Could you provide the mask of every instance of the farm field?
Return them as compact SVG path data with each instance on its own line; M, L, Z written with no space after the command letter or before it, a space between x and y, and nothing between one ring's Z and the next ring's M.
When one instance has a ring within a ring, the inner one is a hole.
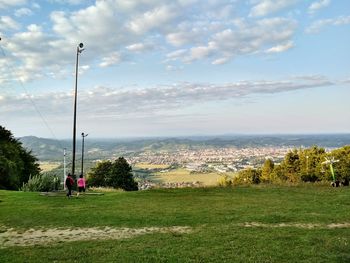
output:
M350 188L332 188L324 186L303 185L291 187L283 186L267 186L220 188L167 189L133 192L113 192L102 195L88 195L78 198L66 199L64 195L50 196L42 196L37 193L6 191L0 191L0 262L350 262Z
M169 167L169 165L165 164L159 164L143 163L136 163L135 166L136 168L145 169L165 169Z
M222 174L213 172L209 173L192 173L188 170L182 168L178 168L178 169L168 171L163 173L159 172L155 174L152 178L152 180L158 181L164 183L173 183L190 182L194 182L199 181L202 185L207 186L214 186L218 184L218 180ZM234 173L226 173L232 178L233 174Z
M58 162L57 162L41 161L43 162L39 162L39 165L42 171L45 172L51 171L57 168L62 164Z

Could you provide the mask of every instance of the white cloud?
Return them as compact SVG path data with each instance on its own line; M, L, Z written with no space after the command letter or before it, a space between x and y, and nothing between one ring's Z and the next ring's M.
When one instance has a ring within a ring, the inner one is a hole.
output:
M335 26L346 25L350 24L350 16L339 16L339 17L327 19L318 20L314 22L308 27L306 28L305 32L311 34L320 32L323 27L330 26Z
M28 8L22 8L15 10L15 13L14 13L16 17L29 16L33 14L33 12Z
M257 17L269 15L284 9L288 7L292 6L298 2L298 0L260 0L258 4L254 5L251 10L249 15L253 17Z
M167 56L166 54L167 60L177 60L184 56L187 52L187 50L185 49L179 49L181 50L176 50L167 54Z
M291 48L292 39L296 26L296 21L283 18L271 18L266 19L258 20L252 23L244 21L239 21L234 28L234 26L216 33L211 38L206 46L200 46L191 48L188 53L183 56L182 60L189 62L200 59L207 58L216 57L212 62L213 65L222 64L227 62L234 57L240 55L260 53L271 48L270 52L275 51L283 52L289 48Z
M103 58L102 57L102 62L99 64L101 68L102 67L108 67L120 63L122 59L120 53L116 52L114 52L110 54L110 55Z
M134 88L130 89L98 87L88 91L82 90L79 94L79 110L82 115L87 116L92 119L98 116L102 118L112 119L115 117L125 116L125 114L133 116L149 115L155 112L169 112L179 107L184 108L184 104L188 107L202 105L207 102L228 100L244 98L261 94L272 94L334 85L335 83L322 76L301 76L289 79L281 80L243 81L222 84L208 83L178 83L173 85L163 86L157 86L150 88ZM47 117L67 114L68 116L71 111L72 93L55 92L36 95L31 97L40 110L46 113ZM23 116L32 114L31 109L32 106L24 94L19 96L3 96L0 106L0 113L10 115L19 115ZM50 99L50 103L46 102Z
M210 56L215 49L215 43L213 42L211 42L207 45L209 46L200 46L191 48L190 50L189 57L185 59L190 62L192 62L190 61L202 59L207 57Z
M223 57L225 58L220 58L213 61L212 64L215 65L219 65L227 63L230 59L229 57Z
M37 3L35 2L30 5L35 9L39 9L42 7Z
M141 34L153 29L158 28L164 26L165 23L167 23L176 17L177 17L177 12L179 11L172 6L168 5L162 5L164 6L157 7L138 16L137 16L130 21L128 27L134 32L138 34Z
M172 32L167 34L166 37L167 42L176 47L179 47L184 45L198 43L203 36L206 36L207 32L206 27L208 25L200 24L202 25L197 25L190 23L182 23L178 25L178 27Z
M216 65L226 63L236 56L259 53L280 45L284 45L292 40L296 25L296 21L285 18L254 19L234 18L226 15L233 11L233 2L210 0L210 2L177 0L166 4L160 0L130 0L126 1L108 0L97 0L95 4L72 11L53 11L50 15L51 23L40 24L9 36L8 42L4 44L6 51L15 62L26 81L39 76L47 76L56 77L55 72L60 76L65 72L70 73L67 67L73 65L72 57L79 42L83 42L87 48L83 55L84 63L106 67L121 63L125 57L132 60L135 52L140 53L155 50L164 56L164 61L172 61L176 60L188 63L197 60L205 60L210 59L212 64ZM13 30L18 30L19 24L12 23Z
M139 43L135 43L130 45L129 45L125 48L128 50L134 52L138 52L149 51L153 49L154 47L153 45L148 43L149 44Z
M328 6L331 2L330 0L321 0L314 2L309 6L308 11L311 14L313 14L319 10Z
M63 54L56 54L54 50L51 47L51 38L43 33L41 26L33 24L27 27L27 31L21 32L14 34L10 42L6 44L6 49L11 50L13 55L20 59L24 63L18 67L19 76L18 77L25 81L35 78L41 71L42 67L50 68L50 65L52 65L52 59L56 58L57 60Z
M84 0L50 0L48 1L60 4L78 5L84 3Z
M20 28L20 24L19 24L14 20L11 17L7 16L1 16L0 19L0 30L3 31L18 30Z
M265 52L268 53L278 53L283 52L294 47L294 45L292 41L290 41L284 44L278 45L266 50Z
M0 0L0 9L4 9L5 8L17 6L25 4L28 1L24 0Z

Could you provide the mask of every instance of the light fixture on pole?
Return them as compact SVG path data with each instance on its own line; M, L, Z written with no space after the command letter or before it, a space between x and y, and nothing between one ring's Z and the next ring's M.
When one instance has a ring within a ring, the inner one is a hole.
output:
M83 165L84 167L84 140L86 136L87 138L88 134L81 133L82 139L82 153L81 168L81 176L82 174L84 177L83 171L84 173Z
M83 46L84 47L83 43L81 43L77 46L76 59L75 80L75 84L74 101L74 109L73 128L73 142L72 161L72 176L74 176L75 172L75 161L76 143L76 118L77 100L77 93L78 75L78 70L79 58L79 54L84 50Z
M333 164L339 162L339 160L335 160L335 158L333 157L329 158L325 157L325 160L327 160L321 163L324 164L329 165L331 173L333 179L332 186L338 187L339 185L339 180L336 179L334 171Z

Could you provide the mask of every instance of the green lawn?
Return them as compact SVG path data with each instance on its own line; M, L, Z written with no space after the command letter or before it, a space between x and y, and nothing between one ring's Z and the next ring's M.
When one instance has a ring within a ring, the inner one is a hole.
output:
M311 186L286 187L264 186L252 187L175 189L145 191L141 192L114 192L99 196L87 196L68 200L64 196L48 197L32 193L0 191L0 262L350 262L350 188L341 188L319 187ZM6 241L1 235L12 229L20 236L40 228L43 232L58 228L62 232L70 229L74 240L74 229L103 229L107 227L114 229L128 228L131 232L147 227L159 228L181 226L191 229L190 233L182 233L171 231L158 231L117 239L99 238L95 240L63 241L58 238L56 242L26 246L15 245L5 246Z

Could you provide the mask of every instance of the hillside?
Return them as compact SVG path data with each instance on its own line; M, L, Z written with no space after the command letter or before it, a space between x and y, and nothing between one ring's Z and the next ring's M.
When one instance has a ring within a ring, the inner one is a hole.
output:
M348 188L335 188L308 185L299 187L273 186L257 187L207 188L139 191L135 192L112 192L101 195L86 195L78 198L66 199L64 194L53 196L42 196L37 193L6 191L0 191L0 210L3 214L0 218L0 262L236 262L350 262L350 232Z
M108 158L121 155L126 156L141 152L152 151L156 152L163 151L175 151L181 149L195 149L212 148L235 147L239 148L258 147L308 147L314 145L330 148L335 148L350 144L350 134L331 134L327 135L240 135L207 137L189 137L167 138L123 139L101 139L87 138L85 142L86 149L89 153L88 158L93 159L99 159ZM41 160L49 160L53 161L62 159L63 152L63 148L66 148L68 152L72 149L71 140L56 140L43 138L39 138L34 136L27 136L19 138L25 147L30 150ZM81 142L78 137L77 146L77 151L80 152L81 146Z

